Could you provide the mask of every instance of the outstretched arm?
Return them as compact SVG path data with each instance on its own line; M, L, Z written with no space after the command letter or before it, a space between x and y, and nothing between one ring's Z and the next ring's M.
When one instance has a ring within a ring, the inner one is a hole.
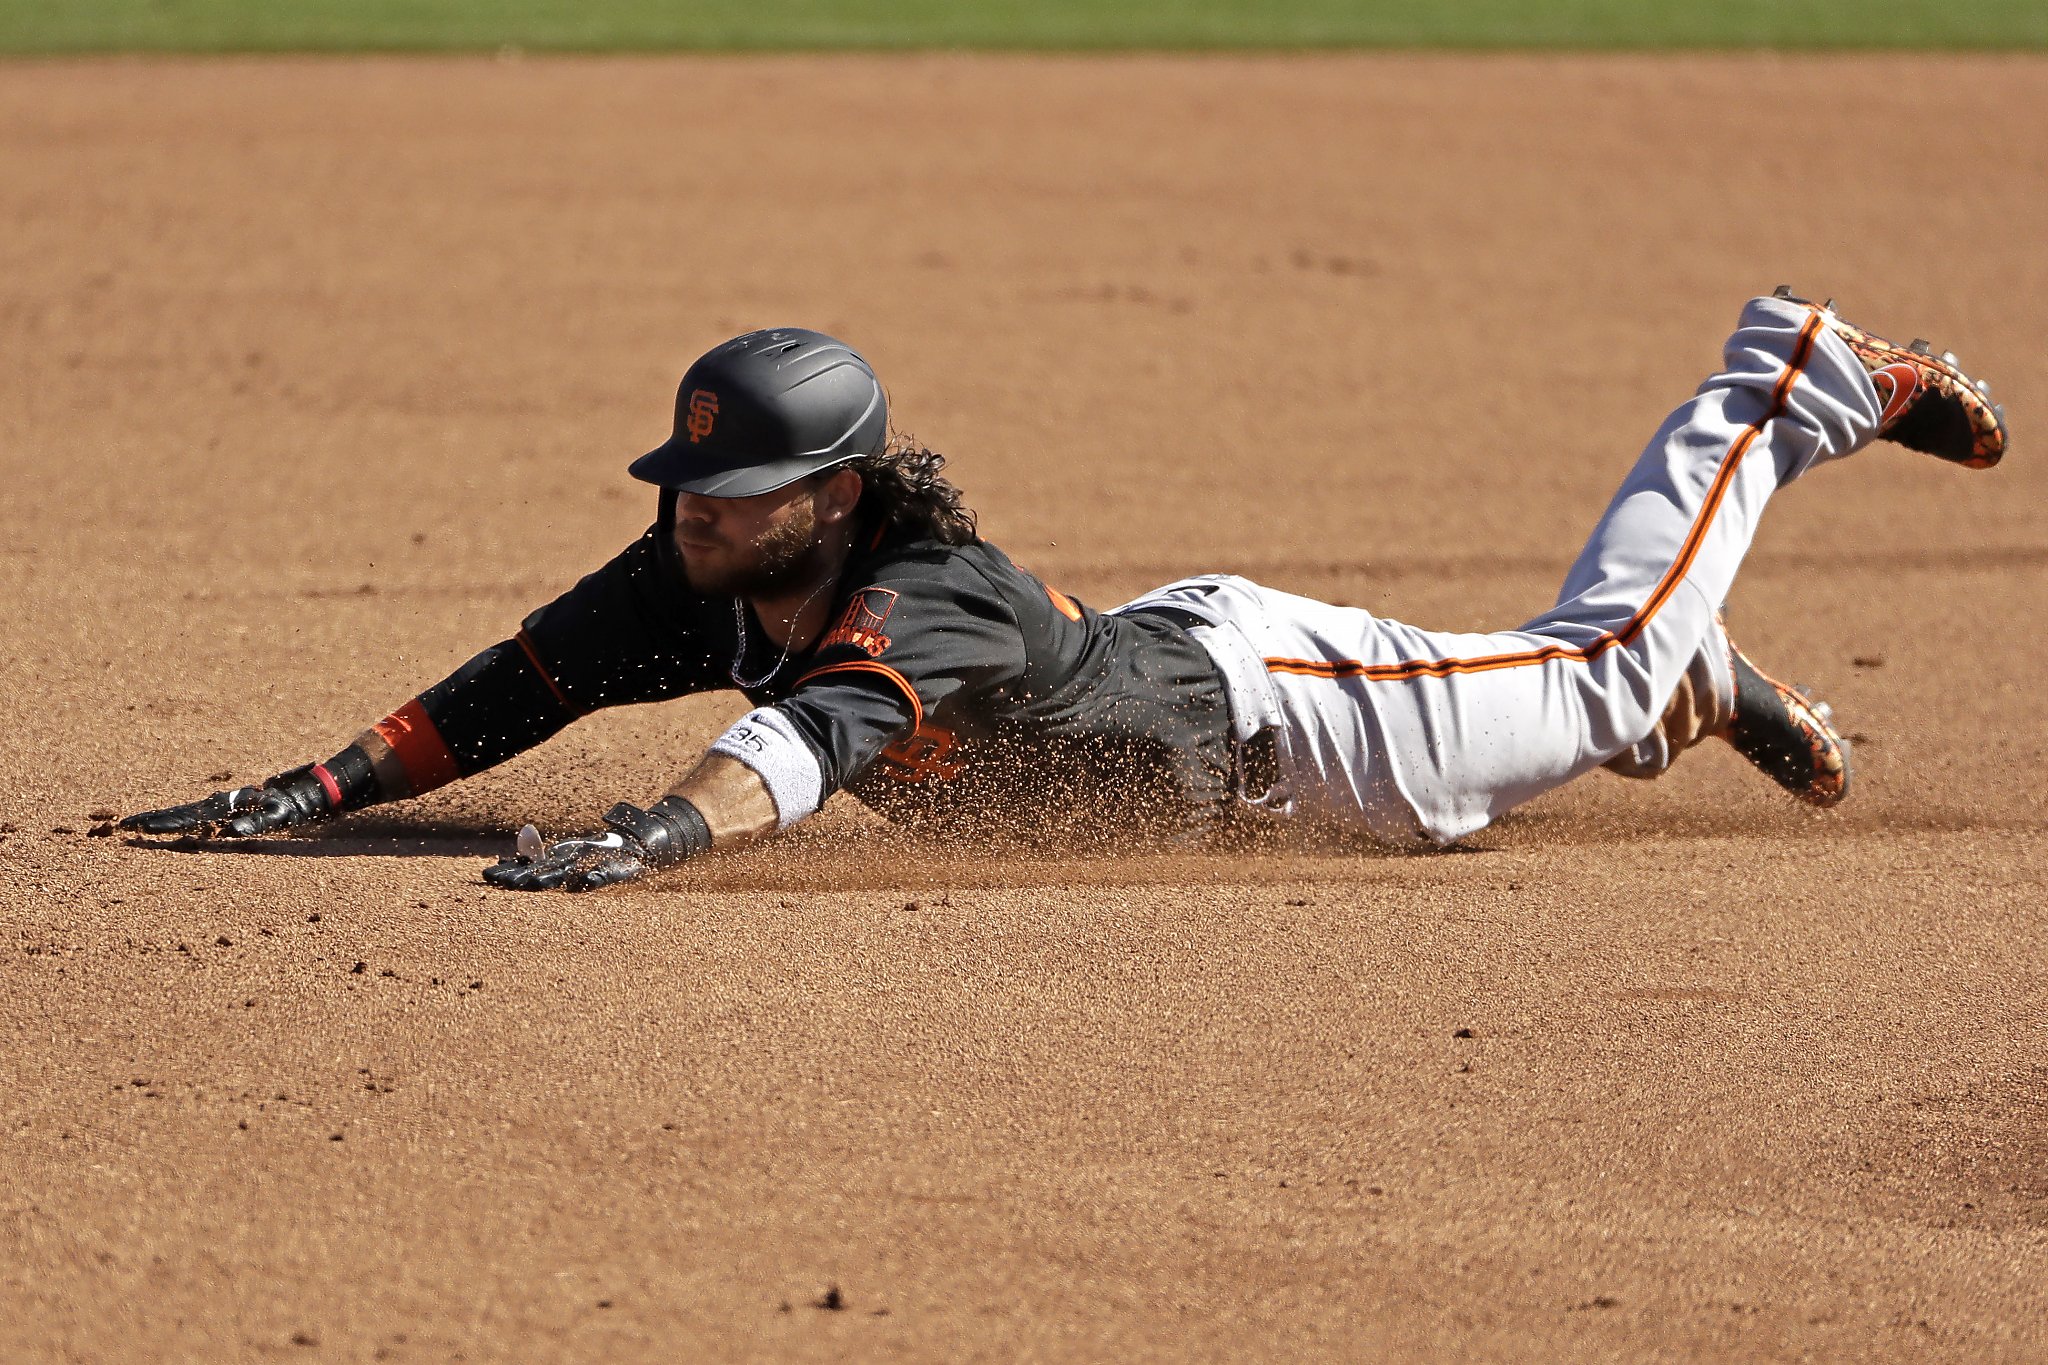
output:
M763 776L736 759L717 752L708 753L690 773L671 787L667 795L690 801L703 815L712 841L722 847L744 843L776 831L780 823L775 802Z
M503 888L525 890L585 890L633 879L708 851L714 845L728 847L777 831L814 813L826 795L824 770L818 754L788 717L776 708L760 708L742 718L721 735L694 768L647 809L620 802L604 815L602 832L545 843L530 824L521 831L515 854L483 870L485 880Z
M920 730L927 711L967 685L1021 680L1025 654L1015 614L977 569L944 576L901 579L853 594L839 626L828 633L789 697L746 714L712 744L708 756L648 809L622 803L606 813L602 832L547 844L528 826L514 855L483 871L487 882L516 890L589 889L631 879L707 851L774 832L807 817L873 764L889 744ZM887 621L886 635L873 624Z
M291 769L256 785L218 792L197 801L133 815L119 823L124 830L157 835L250 837L304 824L375 804L411 797L488 768L551 737L578 714L539 663L526 632L486 649L441 683L401 707L327 761Z
M675 605L677 588L663 568L656 533L651 530L564 595L529 616L518 633L480 653L447 678L391 714L332 759L283 772L261 784L217 793L193 802L128 817L120 827L143 834L244 837L271 832L377 803L415 796L486 769L544 741L583 714L610 706L661 700L723 684L709 649L693 635L699 620Z

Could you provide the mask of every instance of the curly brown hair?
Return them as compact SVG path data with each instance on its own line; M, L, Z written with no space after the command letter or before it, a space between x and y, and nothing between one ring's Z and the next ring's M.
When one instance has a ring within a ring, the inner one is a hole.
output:
M911 539L931 539L947 545L969 545L979 540L975 513L964 505L962 492L941 475L947 458L907 438L895 438L882 453L853 461L847 466L859 474L864 482L858 510L863 523L884 526Z

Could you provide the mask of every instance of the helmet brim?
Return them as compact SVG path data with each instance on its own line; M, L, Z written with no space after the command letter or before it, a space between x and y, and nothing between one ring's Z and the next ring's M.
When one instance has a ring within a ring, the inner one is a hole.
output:
M708 462L687 443L671 440L633 461L628 472L633 478L665 489L710 497L737 498L769 493L789 486L810 475L859 459L859 454L847 454L824 460L809 456L737 466Z

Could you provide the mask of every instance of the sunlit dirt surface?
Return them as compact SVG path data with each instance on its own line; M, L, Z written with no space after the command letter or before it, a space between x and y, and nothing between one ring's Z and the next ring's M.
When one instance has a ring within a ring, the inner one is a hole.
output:
M1660 1358L2038 1358L2048 1347L2048 848L2043 813L2048 366L2042 360L2048 62L1749 59L243 61L0 65L0 1330L0 1357L17 1359ZM655 793L741 705L732 696L607 714L462 787L295 839L181 851L92 832L120 814L323 757L625 544L653 513L624 464L664 436L680 367L735 330L801 323L853 339L888 380L899 427L948 452L991 537L1065 590L1103 606L1182 573L1218 569L1440 627L1508 626L1542 607L1637 445L1711 367L1742 300L1788 281L1878 331L1951 345L2009 401L2015 452L1988 475L1879 447L1779 498L1730 605L1735 635L1769 669L1816 684L1857 739L1856 791L1836 814L1798 808L1716 743L1654 785L1597 775L1437 857L1338 845L1217 855L939 847L838 802L786 843L589 898L490 892L476 873L526 819L558 832Z

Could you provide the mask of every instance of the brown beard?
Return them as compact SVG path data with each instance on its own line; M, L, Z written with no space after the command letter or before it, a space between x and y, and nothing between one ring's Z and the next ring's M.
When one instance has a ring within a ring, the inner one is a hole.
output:
M708 595L753 598L770 597L802 587L815 575L823 549L817 538L816 516L808 499L798 504L797 513L750 545L753 562L713 571L691 569L685 558L685 571L693 588Z

